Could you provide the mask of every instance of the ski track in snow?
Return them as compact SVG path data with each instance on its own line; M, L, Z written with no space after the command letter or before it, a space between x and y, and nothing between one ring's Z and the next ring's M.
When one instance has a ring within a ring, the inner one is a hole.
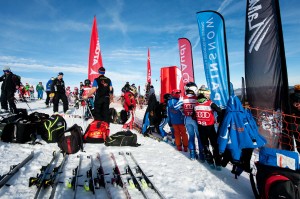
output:
M248 174L244 173L236 180L231 172L231 164L219 171L213 170L207 164L189 160L189 152L179 152L169 143L159 142L149 138L145 138L135 130L132 131L138 135L138 143L142 145L138 147L107 147L103 144L84 144L84 152L80 152L70 155L60 176L60 183L57 188L55 198L60 198L67 199L73 197L73 190L66 187L65 183L66 179L72 177L72 170L76 168L79 160L78 155L82 154L82 164L80 172L81 177L78 178L78 184L82 185L86 179L87 181L86 172L90 167L90 160L86 157L92 154L94 165L93 171L96 178L96 170L100 164L96 157L100 153L103 165L104 172L109 174L105 176L106 181L109 182L112 177L113 162L110 157L110 153L114 154L121 172L124 173L125 160L119 153L120 151L131 152L141 167L164 196L169 199L220 198L241 199L254 198L251 188ZM35 177L40 171L41 166L46 166L52 158L52 153L59 150L57 144L48 144L39 137L38 138L42 145L17 144L0 142L0 176L9 171L11 165L17 164L27 157L34 150L34 157L8 181L9 186L5 186L0 189L0 199L16 199L33 198L37 189L36 186L28 187L30 177ZM43 100L25 103L20 101L17 105L18 108L27 108L29 113L36 111L46 113L50 115L53 113L52 107L46 108ZM75 123L83 127L84 132L86 127L91 121L86 122L79 118L75 118L65 117L68 127ZM113 198L120 199L126 198L121 187L115 187L110 184L108 184L112 194ZM77 198L95 198L92 192L85 191L83 187L78 185L77 192ZM141 125L146 107L142 109L137 109L135 115L136 124ZM142 194L136 189L128 187L129 193L133 199L143 198ZM104 188L96 189L96 198L108 198ZM110 124L110 134L113 134L121 130L122 125L116 124ZM46 189L41 191L39 198L49 198L51 191L51 186ZM160 198L151 190L145 190L151 199ZM120 104L112 103L110 107L113 107L119 112L122 108ZM129 155L127 157L130 165L134 165ZM57 165L61 163L62 157L60 154ZM75 110L76 114L81 114L82 110ZM62 113L62 104L59 109ZM123 175L124 180L127 175Z

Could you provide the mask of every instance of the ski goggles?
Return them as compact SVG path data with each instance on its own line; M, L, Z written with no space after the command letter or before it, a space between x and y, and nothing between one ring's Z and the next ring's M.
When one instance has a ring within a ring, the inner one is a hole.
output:
M11 72L8 70L3 70L4 74L5 73Z

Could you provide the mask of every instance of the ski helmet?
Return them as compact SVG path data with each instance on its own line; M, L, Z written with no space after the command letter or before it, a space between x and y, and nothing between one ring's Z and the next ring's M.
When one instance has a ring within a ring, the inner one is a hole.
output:
M187 94L191 94L196 95L198 91L197 85L193 82L188 82L184 87L186 95Z
M137 92L137 89L135 87L131 86L129 88L129 92L131 92L134 96Z
M202 95L203 95L205 98L210 99L210 94L211 94L210 90L206 89L207 90L199 90L199 96Z
M86 86L90 86L91 82L89 79L86 79L84 82L85 87Z
M173 89L171 94L172 96L172 97L176 98L180 98L181 90L177 89Z
M166 95L165 93L163 97L165 102L166 102L172 98L172 95L170 93L166 93Z

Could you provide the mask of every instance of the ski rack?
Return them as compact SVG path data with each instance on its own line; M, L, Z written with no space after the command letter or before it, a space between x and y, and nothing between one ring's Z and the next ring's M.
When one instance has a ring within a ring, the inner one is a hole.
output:
M142 187L143 187L143 186L140 181L141 180L143 179L138 180L138 176L137 178L136 176L133 172L131 167L130 166L128 161L124 152L119 152L119 154L123 156L125 161L125 163L126 173L130 174L132 180L136 188L141 192L145 199L149 199L148 195L146 193Z
M85 190L89 191L93 191L92 192L95 198L96 199L95 188L95 186L93 174L93 159L92 155L86 157L89 158L91 161L90 165L91 164L89 171L88 169L87 174L88 181L85 181L85 185L84 186Z
M110 153L110 156L114 163L114 166L116 167L113 168L114 178L115 183L123 188L123 191L126 196L127 199L131 199L131 197L128 190L127 186L127 182L125 182L123 178L119 168L116 161L115 157L113 153Z
M10 171L5 174L4 175L0 177L0 190L10 179L10 178L14 176L14 174L16 174L20 168L21 168L34 157L34 151L32 151L30 155L21 162L19 164L10 166Z
M141 174L147 183L149 187L153 189L158 195L161 199L167 199L164 196L152 182L149 178L144 172L141 168L131 152L127 152L126 154L130 156L134 162L135 163L137 172L141 173Z
M112 195L108 186L108 184L105 179L105 175L108 175L104 173L104 171L101 159L100 153L97 153L97 159L99 160L100 164L99 168L97 170L97 178L94 180L96 180L98 185L100 185L97 187L103 186L105 188L107 195L109 199L112 199Z
M64 157L60 165L57 167L53 169L53 174L50 178L50 179L49 183L47 180L45 184L48 184L52 186L51 194L50 195L49 199L53 199L55 195L56 189L59 182L59 180L60 174L61 174L64 167L65 163L68 158L68 155L66 154L64 154Z
M31 185L36 185L37 187L38 188L34 197L34 199L38 198L40 192L42 187L45 187L45 183L46 177L50 174L49 172L51 168L53 163L56 160L57 156L58 158L60 154L59 150L58 152L54 151L53 153L53 157L50 162L49 162L47 166L42 166L41 170L40 168L41 173L36 175L38 176L36 177L30 177L29 180L29 187L33 186Z

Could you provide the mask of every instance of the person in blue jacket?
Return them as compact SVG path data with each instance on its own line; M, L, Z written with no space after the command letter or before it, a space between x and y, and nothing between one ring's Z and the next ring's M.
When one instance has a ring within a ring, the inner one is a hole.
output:
M54 77L50 77L52 78L46 83L46 98L45 103L48 108L49 106L50 100L51 86L54 79Z

